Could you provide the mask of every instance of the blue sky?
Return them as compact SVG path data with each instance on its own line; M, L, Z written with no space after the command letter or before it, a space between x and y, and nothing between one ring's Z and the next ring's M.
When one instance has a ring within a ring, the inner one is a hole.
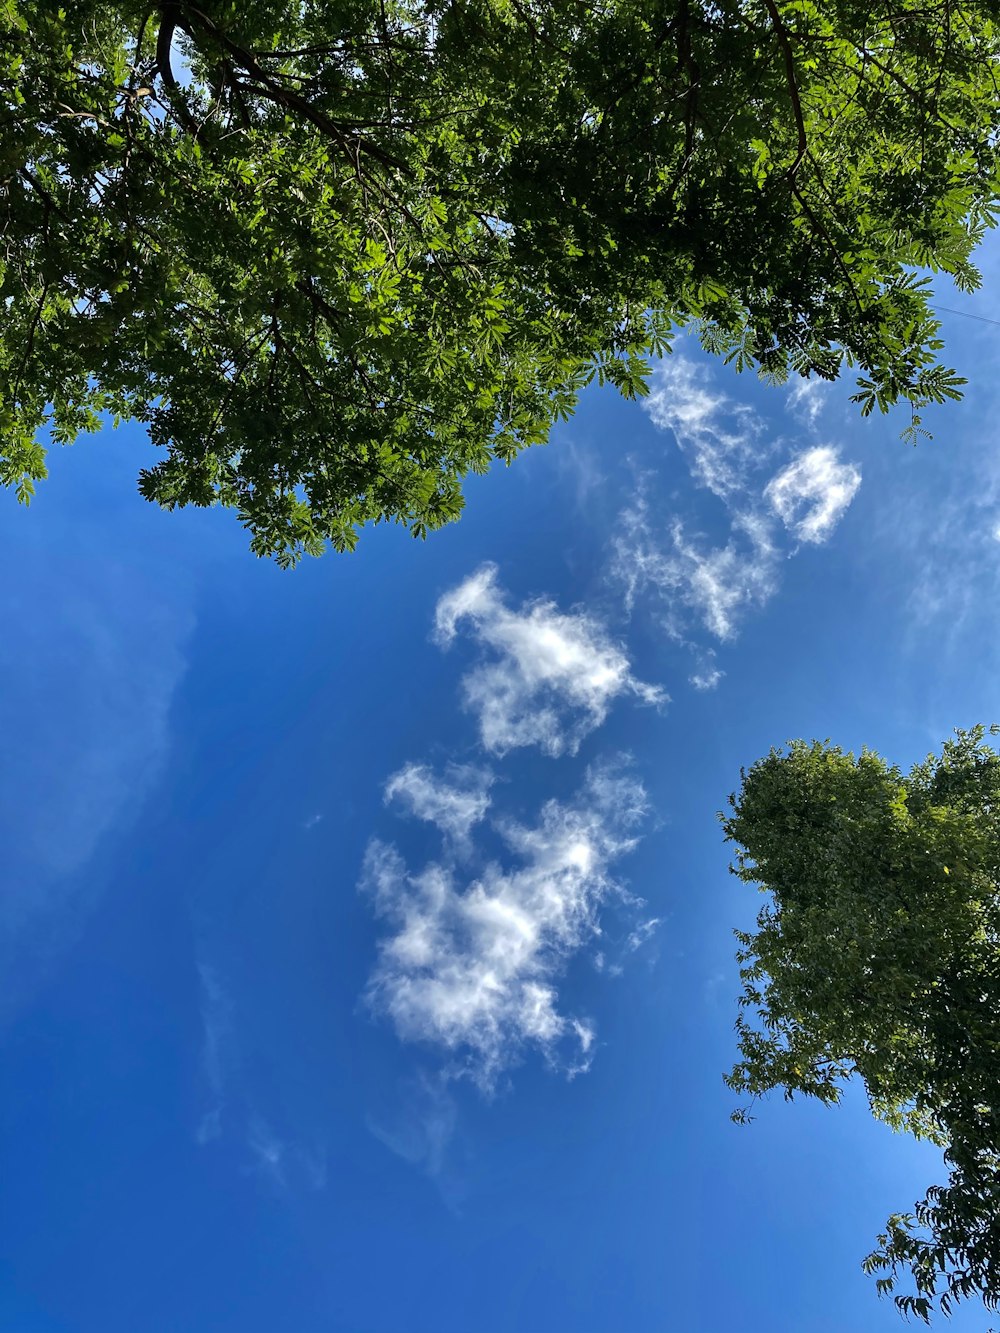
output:
M6 852L0 999L0 1327L13 1333L459 1333L701 1333L896 1329L900 1319L858 1268L885 1217L942 1177L937 1154L873 1123L858 1095L836 1110L770 1101L750 1128L729 1123L736 976L731 929L752 923L758 898L731 876L716 817L746 764L791 736L826 737L912 763L959 725L999 718L995 593L1000 547L1000 473L996 445L998 327L948 315L949 356L972 381L963 403L928 415L936 439L914 449L897 439L902 420L861 422L844 386L806 395L765 388L682 344L641 406L595 390L551 444L470 485L464 520L420 545L392 528L365 533L358 552L281 571L251 559L236 521L221 512L162 514L134 496L134 476L149 447L129 429L62 450L30 511L3 506L0 830ZM984 294L942 302L993 319L997 247L990 249ZM982 1312L969 1307L951 1325L981 1330Z

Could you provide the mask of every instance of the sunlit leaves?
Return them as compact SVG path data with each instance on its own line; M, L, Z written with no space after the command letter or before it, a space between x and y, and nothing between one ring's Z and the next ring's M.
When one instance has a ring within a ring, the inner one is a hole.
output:
M725 824L727 837L737 844L736 874L770 893L754 933L738 932L743 995L737 1025L741 1056L727 1082L753 1100L775 1088L834 1104L848 1078L862 1078L873 1113L897 1130L903 1129L943 1146L950 1176L946 1186L933 1186L909 1215L894 1215L864 1267L878 1276L879 1293L894 1292L900 1273L908 1273L915 1289L895 1296L900 1310L926 1320L935 1306L946 1313L956 1300L978 1294L991 1309L1000 1302L1000 757L983 742L984 728L963 732L907 775L866 750L857 758L827 744L797 742L785 751L774 751L748 771Z
M393 519L420 537L460 514L462 478L546 438L592 381L644 394L648 358L666 352L677 328L693 322L707 348L780 384L792 373L835 378L845 365L858 368L861 412L910 403L912 439L923 433L919 409L957 397L963 379L938 361L943 346L916 269L947 273L965 290L979 282L971 254L997 209L997 39L988 5L791 0L618 0L582 8L575 0L476 0L449 7L417 1L302 0L238 6L225 0L155 7L81 0L57 10L36 0L1 0L0 26L0 480L27 498L45 470L36 439L67 443L107 414L144 423L163 458L140 477L140 492L166 506L223 502L251 528L253 550L288 563L327 544L349 550L364 524Z

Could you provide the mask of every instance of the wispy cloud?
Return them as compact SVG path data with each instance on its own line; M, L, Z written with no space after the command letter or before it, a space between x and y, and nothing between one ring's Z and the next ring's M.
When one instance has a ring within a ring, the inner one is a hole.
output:
M444 1068L433 1071L418 1069L414 1074L400 1079L389 1093L383 1095L383 1105L365 1118L370 1133L390 1151L430 1180L451 1212L459 1217L469 1190L472 1161L453 1074Z
M438 777L428 765L409 763L393 775L386 784L384 794L387 803L394 800L415 817L434 824L458 845L466 844L472 827L484 818L491 803L490 790L495 777L490 771L470 765L448 764L445 777Z
M611 978L617 978L623 976L632 956L653 940L664 921L658 917L651 917L637 923L623 939L611 940L594 955L594 964L597 971ZM634 899L634 905L641 908L645 906L644 900Z
M689 682L697 691L704 692L714 689L724 677L725 673L716 665L716 654L714 649L703 649L700 653L697 667L689 677Z
M936 737L942 725L952 726L953 693L947 688L958 662L967 687L976 679L989 682L996 677L995 635L982 618L994 604L1000 560L1000 469L991 432L980 429L980 421L989 420L995 394L987 392L983 409L949 440L955 449L930 460L922 447L911 456L921 477L918 485L912 475L893 487L892 504L880 506L873 516L873 529L869 534L878 568L894 570L899 584L897 598L906 611L906 627L915 661L930 650L942 664L935 706L939 720L928 724L928 736Z
M662 362L646 406L655 424L674 433L695 481L711 490L722 502L730 530L723 541L706 541L683 512L654 513L649 476L641 478L635 497L620 517L612 545L610 576L624 589L626 609L631 612L640 597L649 598L671 636L691 649L702 660L688 679L697 690L716 687L723 674L695 638L696 627L723 642L734 638L748 611L764 606L777 590L781 562L789 553L778 519L798 542L821 543L830 537L860 486L860 469L841 460L837 449L825 444L801 451L767 481L781 443L766 440L761 417L717 388L708 369L677 355ZM790 405L815 421L822 391L806 382L791 394Z
M250 1117L245 1136L246 1147L250 1155L251 1170L266 1180L277 1190L301 1189L315 1191L324 1189L327 1182L327 1154L325 1148L309 1150L278 1135L262 1116L255 1114Z
M285 1162L287 1150L284 1142L275 1134L264 1120L255 1116L250 1123L247 1134L247 1144L255 1169L277 1186L283 1189L286 1185Z
M731 536L724 546L713 546L696 536L687 534L682 520L673 517L661 534L654 529L647 500L642 494L621 517L618 534L612 544L611 576L624 586L627 605L631 608L640 594L652 595L664 609L666 629L676 638L683 639L692 617L719 640L731 640L746 609L764 604L776 589L779 557L766 522L750 512L733 517ZM712 688L721 675L713 666L700 676L700 688Z
M646 704L661 705L668 698L660 688L636 680L625 651L611 639L602 624L586 612L561 613L553 602L539 598L514 611L508 607L493 565L485 565L441 598L436 609L436 638L444 648L451 644L462 627L495 657L470 670L461 681L464 705L478 717L482 742L487 750L500 755L520 746L537 745L547 754L575 753L583 737L603 722L615 698L630 694Z
M174 693L186 669L186 644L195 620L180 598L163 593L155 577L88 551L89 559L60 561L43 552L36 561L22 559L18 577L0 590L0 606L7 626L0 642L0 724L5 740L4 764L0 776L0 831L14 858L18 878L65 874L84 864L108 829L134 812L158 775L169 745L169 715Z
M749 516L742 516L734 524L735 534L724 547L712 547L686 535L680 523L674 523L671 534L672 548L670 563L673 585L681 602L695 614L711 634L721 640L732 639L744 611L750 607L763 605L775 592L777 554L764 525Z
M746 489L749 476L766 462L769 447L764 439L764 424L749 405L739 403L715 387L707 368L691 361L678 352L660 362L656 369L651 393L642 401L655 425L673 433L685 457L694 480L726 501Z
M815 377L809 378L797 377L787 394L788 411L811 427L815 427L823 410L831 386L830 382Z
M198 970L201 995L202 1045L202 1067L209 1094L210 1103L199 1124L196 1134L198 1144L204 1144L221 1136L227 1074L231 1064L233 1035L231 998L217 970L201 963Z
M367 1123L370 1132L396 1155L437 1179L445 1172L446 1156L457 1126L458 1106L449 1088L447 1077L420 1071L416 1076L406 1081L400 1103L389 1117L368 1116Z
M642 922L630 932L626 942L626 948L628 952L635 952L648 942L662 923L661 918L653 917Z
M722 544L702 539L681 514L654 515L649 497L649 478L644 478L632 503L621 516L612 547L611 575L624 588L627 609L632 610L639 595L651 596L670 635L698 652L697 645L687 640L694 624L721 641L733 638L747 609L765 604L776 589L779 556L772 537L771 524L761 511L760 488L776 446L765 438L764 424L759 415L718 388L707 367L693 362L678 353L660 363L646 406L655 425L673 432L694 480L723 500L731 532ZM723 674L713 663L692 673L691 682L698 689L713 689Z
M801 541L820 543L828 539L853 499L861 482L861 471L852 464L840 462L838 450L830 446L817 446L800 454L772 479L765 490L765 497L790 531Z
M592 769L575 801L547 801L534 827L503 819L494 823L512 858L512 865L489 864L469 883L449 862L432 862L414 875L392 846L373 840L366 856L363 887L373 898L376 912L390 923L393 932L382 944L367 994L374 1011L390 1019L401 1039L436 1045L485 1088L493 1085L498 1074L531 1045L570 1075L586 1069L592 1056L594 1030L585 1018L561 1013L557 983L567 959L600 933L598 908L616 889L612 865L636 844L635 830L648 811L643 786L624 769L604 767Z
M84 521L42 507L29 526L6 521L0 538L0 733L4 742L0 769L0 844L3 848L3 899L0 905L0 1015L15 1010L33 992L75 937L100 892L97 881L77 874L108 835L128 828L159 778L171 748L171 707L188 665L186 649L196 621L182 568L176 580L164 580L162 567L122 531L111 544L104 520Z
M217 967L201 962L198 967L202 1032L201 1066L207 1092L207 1107L195 1130L195 1140L201 1147L236 1144L247 1169L277 1189L320 1190L326 1185L327 1157L325 1145L314 1134L289 1133L283 1124L279 1133L261 1111L243 1062L237 1021L246 1022L246 1013L238 1010L229 983Z

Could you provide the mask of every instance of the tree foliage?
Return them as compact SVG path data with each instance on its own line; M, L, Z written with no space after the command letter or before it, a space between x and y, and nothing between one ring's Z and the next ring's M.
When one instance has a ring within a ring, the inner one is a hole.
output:
M979 1294L990 1309L1000 1306L1000 759L975 728L946 743L940 753L905 774L868 750L856 757L828 744L795 742L785 752L773 751L746 773L724 829L739 847L736 874L770 894L754 933L739 933L744 1012L737 1023L742 1058L727 1080L732 1087L755 1098L773 1088L835 1104L847 1079L860 1075L876 1117L943 1146L949 1172L947 1184L930 1188L911 1214L893 1216L864 1266L877 1275L880 1293L894 1290L899 1274L908 1270L914 1289L895 1295L901 1310L928 1318L935 1304L947 1314L956 1300Z
M858 368L861 411L956 398L961 380L937 360L941 344L921 269L947 271L966 289L979 281L969 255L992 220L997 194L997 36L990 4L947 0L304 0L107 1L0 0L0 478L26 501L45 472L44 435L65 445L109 414L143 423L164 457L140 476L141 493L166 506L219 502L237 508L258 552L291 562L303 551L352 547L363 523L394 518L420 536L459 514L462 478L543 439L595 376L635 395L676 328L695 323L707 348L779 380L793 372L834 378L845 364Z

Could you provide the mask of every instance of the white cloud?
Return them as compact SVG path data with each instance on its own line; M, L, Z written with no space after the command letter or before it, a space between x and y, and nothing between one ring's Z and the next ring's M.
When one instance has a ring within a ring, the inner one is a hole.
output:
M756 522L746 521L743 525L750 539L748 544L732 539L723 547L703 549L693 540L688 540L678 522L673 529L673 566L679 598L699 617L707 630L722 641L734 637L741 614L747 607L764 604L775 591L775 552L765 533Z
M673 588L674 580L669 555L665 552L654 535L645 491L641 485L633 504L620 514L616 532L612 540L611 577L623 587L625 611L631 615L638 597L651 588L656 589Z
M665 624L669 633L703 658L706 654L686 638L694 621L719 640L732 639L747 608L763 605L776 590L779 555L772 536L773 523L760 512L761 473L777 447L763 439L763 423L753 410L714 388L707 368L676 355L659 364L655 386L645 403L655 424L674 433L695 480L719 496L729 514L730 533L724 544L709 544L691 532L684 519L674 514L655 519L644 486L620 518L612 555L612 576L624 587L626 608L631 612L640 594L650 594L666 607ZM710 662L694 670L689 682L701 691L716 687L723 673Z
M704 692L714 689L724 677L725 672L716 666L716 655L714 649L705 649L699 655L699 664L689 677L689 683L697 690Z
M726 673L716 668L710 668L694 672L689 678L689 683L696 689L703 692L715 689Z
M733 639L748 611L763 606L778 589L781 559L792 552L781 533L778 518L798 542L822 543L830 536L860 486L860 470L841 460L835 447L818 446L802 451L768 481L778 451L787 452L779 437L766 441L763 421L754 411L715 388L708 368L676 355L660 363L646 406L656 426L673 431L694 480L715 493L727 512L729 531L720 543L699 536L691 518L679 512L655 514L646 477L640 481L637 495L620 518L612 545L611 574L623 589L626 610L631 612L640 597L651 598L654 614L660 606L667 633L694 654L698 665L689 674L689 684L701 691L714 689L723 675L697 638L696 626L722 642ZM816 379L797 382L787 396L788 410L814 426L823 406L826 382Z
M820 544L829 537L851 502L861 482L860 470L852 464L839 462L838 450L829 446L817 446L800 454L772 479L765 490L765 496L790 531L800 540Z
M724 547L711 547L687 535L680 519L671 520L662 539L653 533L647 501L641 494L630 510L621 516L619 533L613 544L612 575L625 586L626 604L631 607L640 591L651 591L667 604L667 627L675 637L682 637L685 620L694 615L707 631L722 641L734 637L741 616L748 607L764 605L776 589L778 556L766 521L753 513L736 514L732 522L732 535ZM710 669L699 688L710 688L721 677Z
M472 827L483 819L491 803L490 788L495 778L489 771L470 766L449 764L446 779L439 778L427 765L409 763L390 778L385 787L385 801L397 800L409 813L422 820L435 824L440 830L459 844L465 843Z
M641 682L632 675L628 658L599 622L585 612L563 613L549 600L536 600L515 611L508 608L493 565L485 565L439 600L436 612L436 634L439 644L447 647L465 625L479 642L497 655L497 660L477 666L464 677L462 687L465 706L478 716L482 742L488 750L501 755L518 746L537 745L548 754L575 753L583 737L603 722L614 699L628 693L651 705L668 701L662 689Z
M648 811L643 787L625 771L604 768L591 771L575 802L547 801L535 827L501 820L495 825L513 858L513 867L491 863L471 882L463 882L454 866L438 861L411 875L395 848L374 840L368 849L362 887L372 895L377 913L391 923L393 933L382 943L367 993L374 1010L392 1022L400 1038L441 1047L486 1088L529 1045L572 1074L588 1067L595 1033L587 1020L560 1012L557 982L567 958L599 934L598 908L617 887L611 875L612 864L635 845L634 829Z
M630 956L644 947L654 936L664 921L658 917L651 917L637 923L623 940L611 941L606 949L597 952L593 959L595 969L611 978L618 978L624 975ZM643 899L636 898L631 901L633 906L641 909L646 905Z
M816 377L809 378L797 377L787 395L788 408L797 417L811 426L815 426L822 412L828 392L831 386L830 382Z
M662 923L661 918L653 917L642 922L634 929L630 933L626 941L626 952L634 952L641 948L653 935Z
M694 479L720 497L727 500L745 489L749 475L758 468L769 450L760 442L764 424L751 408L714 389L707 367L689 361L679 352L659 362L654 377L653 387L642 403L658 428L672 431L687 461Z
M708 469L717 481L712 486L730 511L730 535L724 545L710 545L690 534L681 518L672 517L654 525L649 501L642 487L632 505L621 516L613 543L611 574L624 588L626 608L630 611L641 593L651 593L667 605L666 626L674 638L684 640L688 622L694 617L715 639L732 640L747 609L763 606L776 591L781 554L775 542L775 523L747 490L739 491L747 473L720 467L721 454L699 446L696 468ZM836 448L819 446L801 452L765 486L762 499L799 541L820 543L829 537L860 486L860 470L840 460ZM686 393L671 399L673 413L683 412L673 428L679 435L683 428L700 442L722 439L731 443L736 437L724 434L715 419L714 400L698 379ZM699 690L714 689L723 674L711 663L693 671L690 683ZM680 384L686 386L692 369L682 362ZM665 420L663 407L653 417Z

